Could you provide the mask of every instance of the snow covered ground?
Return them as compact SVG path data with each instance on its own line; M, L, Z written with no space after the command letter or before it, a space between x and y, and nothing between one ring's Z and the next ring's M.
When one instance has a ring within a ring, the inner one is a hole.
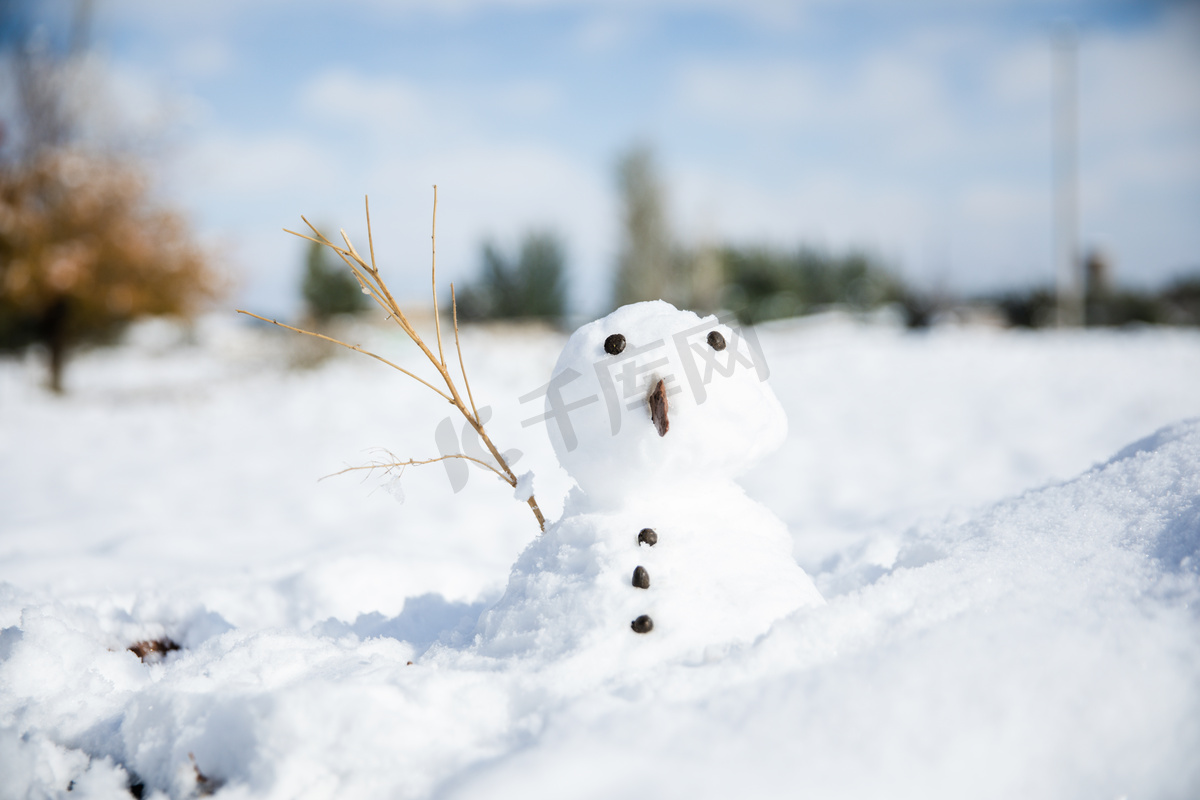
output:
M585 675L549 658L484 658L466 649L479 614L500 595L515 557L536 535L536 522L507 486L477 470L457 495L438 464L405 471L401 506L376 474L320 478L387 448L407 458L438 455L433 431L451 409L408 379L354 353L299 370L293 341L227 320L206 320L188 340L162 325L139 328L125 347L84 354L69 367L67 397L47 396L36 361L0 361L0 797L127 797L131 781L174 798L214 791L221 797L800 797L1194 797L1200 795L1200 340L1196 331L1034 333L952 328L916 334L830 315L772 326L760 332L774 387L790 418L787 444L742 479L747 491L788 522L796 557L829 602L788 616L756 643L695 661ZM540 427L519 424L541 410L518 399L546 382L565 337L532 329L469 329L462 343L476 398L494 410L489 429L500 446L523 451L516 471L534 470L541 507L556 518L569 485ZM398 333L363 328L355 339L407 365L417 353ZM127 647L166 635L183 648L144 665Z

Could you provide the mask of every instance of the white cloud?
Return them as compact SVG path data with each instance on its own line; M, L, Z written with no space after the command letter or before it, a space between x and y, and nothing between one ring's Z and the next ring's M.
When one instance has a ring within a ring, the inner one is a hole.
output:
M723 49L679 38L659 22L668 3L486 2L444 5L417 2L381 10L382 21L460 13L464 19L484 8L526 9L532 22L553 27L539 9L570 7L558 30L587 55L553 73L522 71L524 61L496 42L462 38L453 24L438 29L451 45L485 47L484 62L505 67L441 80L365 67L352 50L313 60L314 78L276 78L280 96L296 98L301 124L284 114L276 129L236 130L237 120L220 119L220 129L200 127L190 174L196 206L240 236L272 238L280 217L289 225L301 211L351 225L361 218L361 193L371 192L395 263L416 268L414 290L423 285L428 256L429 183L442 185L442 257L447 276L467 277L475 269L480 236L491 234L510 244L526 228L548 224L564 233L592 297L607 291L606 276L616 244L615 202L606 160L636 131L649 134L665 160L676 220L686 236L872 246L916 273L930 273L930 242L964 286L1051 274L1049 234L1049 30L991 26L995 14L944 25L932 14L860 37L829 18L832 7L810 4L713 2L708 8L724 7L747 42L769 30L763 55L753 46ZM1190 86L1200 69L1200 27L1181 10L1152 25L1081 33L1083 239L1106 242L1120 262L1136 258L1158 276L1200 252L1197 199L1200 182L1200 95ZM243 6L218 0L215 8L147 11L177 22L186 13L194 42L221 41L241 18ZM602 90L594 104L582 95L597 77L591 69L619 60L621 69L645 69L645 95L617 105ZM772 14L792 24L834 24L832 43L783 49ZM193 69L220 69L221 53L196 44ZM284 6L253 6L256 23ZM266 262L271 245L262 244L254 257Z
M614 214L605 176L560 149L524 144L466 143L441 147L355 149L291 134L250 137L225 131L207 136L182 160L173 183L188 206L205 210L199 220L208 233L222 232L230 246L226 251L235 267L245 274L240 297L271 313L289 313L295 302L300 248L280 227L300 228L302 214L331 234L344 227L362 250L365 239L363 194L370 194L376 251L390 283L400 297L421 300L427 294L433 183L439 186L438 227L438 271L444 284L475 279L481 242L487 236L510 248L529 229L548 229L562 235L568 247L575 296L582 307L597 311L606 299Z
M902 53L879 53L844 67L801 60L789 61L691 64L680 71L676 86L680 114L695 117L709 125L756 134L829 137L845 143L868 140L877 151L895 151L898 155L908 157L942 154L951 137L953 104L944 85L942 73L934 66Z
M313 117L357 128L364 128L378 134L390 134L418 131L429 126L433 118L428 96L411 83L395 77L368 77L346 69L338 68L321 74L301 88L299 98L302 109Z
M449 281L474 279L482 240L489 237L510 248L521 234L534 229L552 230L565 238L573 271L574 295L582 307L597 311L607 299L610 262L615 238L615 213L606 177L600 170L558 149L525 144L510 145L475 143L417 157L400 153L381 159L373 169L372 182L390 189L387 202L379 204L380 219L389 219L399 235L393 237L392 264L428 264L431 184L439 184L439 260ZM424 274L418 271L415 291L423 291Z
M354 131L367 139L386 140L396 147L399 136L404 147L447 146L466 140L485 128L489 117L536 121L561 107L562 94L557 84L549 79L526 79L485 81L467 86L420 84L396 75L366 75L344 68L336 68L319 74L299 89L298 101L301 111L309 118L331 128Z
M327 183L338 174L326 152L307 139L293 134L285 134L248 137L225 132L202 139L189 153L183 167L189 185L215 188L243 200L258 194L290 192Z
M933 212L933 204L921 191L873 182L862 183L858 178L833 171L810 175L781 185L767 186L732 173L691 165L669 175L672 187L672 215L681 234L693 242L732 242L742 244L766 244L787 248L803 243L840 251L866 248L905 270L908 275L921 277L928 267L923 261L925 243L942 222Z
M611 13L591 15L582 22L573 34L574 45L577 49L590 54L606 53L627 44L638 32L639 26L630 16Z
M171 124L186 115L188 107L185 99L172 97L160 83L144 73L96 54L91 54L75 65L74 80L71 84L71 100L87 135L95 141L120 147L143 146L160 138Z
M1050 275L1050 30L1038 31L1017 39L957 29L952 36L923 31L898 36L884 47L845 61L806 59L693 63L680 73L677 96L683 113L749 143L769 132L779 143L771 153L800 188L764 182L743 186L728 170L710 170L710 186L691 185L687 193L702 197L727 234L784 236L790 222L793 239L814 233L846 242L849 235L902 253L910 268L919 267L924 239L966 243L950 247L962 260L956 267L962 286ZM1080 80L1082 242L1103 241L1119 258L1134 263L1122 277L1145 281L1200 260L1200 227L1182 220L1200 214L1200 96L1193 77L1200 73L1200 16L1182 11L1132 32L1080 34Z
M227 41L209 36L189 42L180 49L175 58L176 68L183 74L190 77L208 78L225 74L233 68L236 60L231 47Z
M749 64L728 64L702 63L689 65L680 71L676 93L682 112L693 114L713 122L739 126L748 125L794 125L804 122L820 123L826 111L820 79L810 68L797 63Z
M1045 187L980 182L967 187L962 196L961 207L962 215L980 227L990 225L1001 228L1026 227L1047 219L1049 213L1050 195Z
M209 33L229 29L250 17L278 17L282 15L326 15L340 11L357 16L363 13L387 20L421 19L433 16L449 20L467 20L482 14L501 12L535 14L562 11L596 15L597 19L612 20L592 28L588 38L602 49L639 28L642 20L666 12L711 11L746 21L763 29L797 29L812 11L824 7L838 7L838 3L827 0L810 0L798 3L793 0L401 0L354 0L333 6L326 0L216 0L199 3L175 3L158 0L111 0L98 10L102 16L118 21L131 19L166 34L183 30ZM860 6L869 6L879 0L868 0Z
M1196 89L1195 75L1200 75L1200 12L1193 8L1179 8L1164 16L1156 26L1127 33L1105 33L1080 40L1080 153L1082 224L1085 244L1100 243L1110 252L1119 279L1146 283L1200 263L1200 171L1200 93Z
M302 227L301 213L318 222L327 219L329 209L347 201L340 179L344 169L338 152L323 149L317 142L293 133L250 135L228 130L207 130L178 155L167 178L173 194L183 206L194 210L193 220L207 240L220 242L221 266L237 278L238 302L247 302L268 313L288 313L296 299L296 276L299 270L301 246L280 229Z
M547 80L523 80L501 86L497 91L489 93L494 106L518 116L535 117L544 115L561 106L562 94L555 84Z
M1010 107L1025 108L1035 105L1048 106L1050 95L1051 56L1050 40L1040 38L1022 42L997 54L986 68L985 79L985 90L998 101Z
M1080 83L1082 124L1090 127L1089 135L1099 140L1145 140L1158 133L1183 133L1193 136L1200 131L1200 93L1197 89L1196 76L1200 74L1200 9L1182 9L1167 15L1153 28L1126 33L1107 32L1084 37L1080 44Z

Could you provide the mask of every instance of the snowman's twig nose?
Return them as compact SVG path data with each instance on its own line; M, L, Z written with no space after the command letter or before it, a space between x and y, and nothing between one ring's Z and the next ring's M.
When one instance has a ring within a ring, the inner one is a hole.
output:
M649 392L647 399L651 415L651 419L660 437L665 435L669 430L668 405L665 383L661 378Z

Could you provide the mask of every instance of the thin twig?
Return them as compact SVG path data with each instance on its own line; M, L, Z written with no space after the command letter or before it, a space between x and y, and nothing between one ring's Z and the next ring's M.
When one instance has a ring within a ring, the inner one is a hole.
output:
M429 388L447 400L452 402L452 399L439 389L418 376L386 359L362 348L325 335L301 329L238 308L236 313L241 313L295 332L321 339L331 342L371 357L403 373Z
M393 468L434 463L450 459L460 459L470 461L480 465L494 473L502 479L506 477L492 465L482 460L463 454L449 454L435 458L422 460L412 459L403 462L399 461L385 463L381 462L365 465L349 467L321 478L320 480L344 474L353 471L382 469L389 470Z
M370 220L369 201L369 196L365 196L364 200L367 229L372 271L377 274L377 271L371 224Z
M377 302L386 307L387 305L376 290L375 284L367 279L360 268L355 262L351 253L339 247L320 234L312 224L302 217L306 223L314 230L320 238L316 238L285 228L285 232L314 243L328 247L338 255L353 273L360 286L374 298Z
M255 318L304 334L323 339L370 356L415 379L455 406L478 435L495 461L494 465L478 459L460 454L447 455L437 459L408 461L381 466L393 467L437 462L448 458L462 458L484 465L511 486L517 487L519 480L486 432L480 420L463 361L458 327L456 298L453 285L451 289L456 348L470 407L469 411L452 378L444 355L436 288L436 230L437 188L435 184L431 245L431 267L435 325L438 354L434 355L400 308L376 266L369 212L369 197L366 202L370 264L359 254L344 230L340 231L345 247L339 246L323 234L305 217L300 217L312 232L312 236L285 229L293 235L329 247L344 261L362 287L403 330L429 360L442 378L446 391L441 390L405 369L371 352L330 337L290 326L246 311L239 311ZM526 501L534 514L541 529L545 530L545 518L532 494ZM377 465L350 469L373 469L382 465Z
M343 240L346 244L346 250L354 257L356 261L360 261L361 258L350 241L344 229L339 229L339 232Z
M397 322L404 331L420 348L430 360L434 360L432 355L392 296L386 284L379 275L377 270L359 259L355 260L355 255L338 246L326 237L302 215L301 219L312 229L318 238L314 238L285 228L285 231L304 239L322 244L335 251L354 273L364 287L369 289L372 296ZM371 281L367 280L363 271L371 276Z
M439 305L437 300L436 283L436 225L437 203L437 186L433 185L434 194L432 222L431 247L431 263L433 303L439 360L443 368L445 365L440 328Z
M452 298L452 311L455 339L455 343L463 379L474 417L479 418L478 412L476 408L468 378L465 369L465 364L462 357L457 315L456 301L454 284L452 282L450 286Z

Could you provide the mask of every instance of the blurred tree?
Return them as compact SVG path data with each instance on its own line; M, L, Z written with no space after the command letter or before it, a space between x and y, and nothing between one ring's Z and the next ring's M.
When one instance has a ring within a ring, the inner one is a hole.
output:
M1200 325L1200 270L1188 275L1181 276L1170 283L1162 293L1162 297L1167 318L1175 324L1194 325Z
M362 289L352 272L325 246L317 242L310 241L306 250L305 267L302 282L302 292L308 313L315 320L324 322L335 315L357 313L365 308L367 297L362 293Z
M1172 304L1171 289L1161 294L1157 294L1128 290L1111 290L1102 296L1093 298L1087 308L1089 326L1117 327L1140 324L1159 324L1173 322L1192 324L1184 314L1177 313L1178 306ZM1055 326L1056 322L1054 312L1056 301L1054 291L1044 288L1008 292L995 297L983 299L999 308L1010 326L1038 328Z
M677 260L673 258L671 237L665 213L662 185L657 175L652 152L647 147L636 147L622 156L617 164L617 183L622 206L622 223L623 237L620 248L615 291L616 305L654 299L679 300L676 285Z
M1115 283L1113 265L1103 252L1093 249L1083 259L1083 323L1088 326L1120 326L1138 323L1155 324L1168 322L1173 317L1165 297L1134 290L1118 288Z
M720 251L726 282L724 304L735 311L741 321L751 323L772 319L802 315L824 306L838 305L855 310L865 310L889 303L904 303L910 295L899 280L865 253L853 252L840 256L805 247L789 252L760 248L739 248L727 247Z
M1054 290L1044 287L1039 287L1028 290L1006 292L991 300L1001 311L1009 325L1015 327L1041 328L1054 325L1057 305L1057 296Z
M1178 280L1157 293L1121 287L1115 282L1113 264L1099 250L1091 250L1084 259L1082 273L1084 278L1082 306L1085 324L1090 327L1115 327L1143 324L1200 324L1200 304L1196 300L1200 283L1196 278ZM1010 325L1024 327L1041 327L1054 325L1054 293L1045 287L1012 291L988 299L1004 313Z
M0 8L0 44L4 49L3 66L15 89L13 103L4 109L0 158L0 348L12 350L41 342L49 352L50 387L61 392L66 352L79 343L109 339L131 320L149 314L190 314L218 292L219 282L181 216L163 208L151 194L144 173L131 159L86 146L73 112L72 85L78 73L78 49L85 36L73 30L70 50L56 54L48 38L29 23L29 8L10 0ZM78 5L85 16L88 3Z
M485 243L482 250L482 275L479 282L458 294L459 316L465 319L486 319L538 318L556 322L563 318L566 308L566 284L564 247L556 236L547 232L532 232L525 235L515 259L506 255L493 243Z
M719 309L724 288L720 255L716 247L706 245L702 245L693 251L677 251L676 258L683 261L679 268L681 273L689 278L687 296L682 306L701 313L710 313Z
M189 314L217 293L219 283L181 217L154 204L139 170L117 159L63 149L43 152L27 162L0 165L0 348L19 349L36 342L48 347L51 389L62 392L66 351L77 344L111 338L127 323L146 314Z
M674 242L665 208L665 193L651 149L641 146L630 150L617 161L617 184L622 206L622 241L620 247L614 297L616 305L661 298L679 307L712 312L718 305L721 292L721 264L716 250L708 245L693 249L681 247Z

